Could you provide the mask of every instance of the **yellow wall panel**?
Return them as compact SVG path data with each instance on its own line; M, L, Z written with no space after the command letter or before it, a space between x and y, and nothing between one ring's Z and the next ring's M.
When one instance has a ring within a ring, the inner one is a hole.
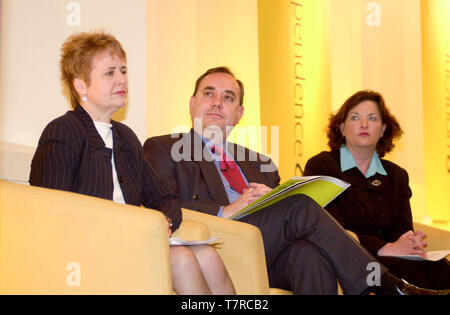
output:
M146 18L145 14L146 0L134 0L129 3L121 0L41 0L37 1L19 0L2 0L1 6L0 29L0 141L35 147L44 128L50 121L70 110L71 106L61 83L59 66L61 45L70 34L102 29L114 35L122 44L127 53L128 76L129 84L128 104L114 115L114 119L123 122L133 129L141 141L145 135L145 32Z
M331 65L332 85L332 110L337 111L347 98L356 91L362 89L362 37L361 0L330 0L330 24Z
M187 130L192 126L189 114L189 101L194 89L195 80L208 69L218 66L228 66L245 85L245 97L244 101L245 113L239 125L242 128L260 125L259 99L257 9L256 0L211 0L147 0L147 58L146 62L147 72L147 137ZM230 137L231 142L235 139L235 131ZM251 144L252 149L258 149Z
M411 187L413 192L411 203L414 217L420 219L428 217L425 188L425 174L423 142L422 105L422 73L420 0L331 0L331 38L333 110L337 110L350 95L361 89L372 89L382 93L391 112L395 115L404 131L402 138L397 142L394 151L385 157L409 171Z
M425 173L423 131L421 61L422 63L421 47L420 0L380 0L376 1L362 0L361 10L362 46L362 87L375 90L383 94L387 105L400 124L404 132L400 140L395 142L396 148L385 157L408 170L413 196L411 201L413 216L419 219L428 216L425 189Z
M422 0L422 13L423 27L422 32L423 48L423 104L425 148L425 161L427 200L430 216L435 220L450 220L450 91L450 2L446 0Z
M262 126L279 126L279 159L278 164L282 181L295 175L300 176L307 160L312 156L326 149L326 140L323 133L331 106L330 64L329 43L329 0L318 1L314 0L281 1L259 0L258 5L260 74L261 120Z

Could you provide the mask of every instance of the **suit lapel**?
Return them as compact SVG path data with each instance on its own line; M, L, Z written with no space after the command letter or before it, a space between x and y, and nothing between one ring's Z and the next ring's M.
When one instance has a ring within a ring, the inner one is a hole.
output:
M191 157L193 162L198 164L202 173L209 191L218 204L224 205L228 205L230 203L227 195L221 178L209 152L209 150L204 150L205 146L200 136L195 132L194 132L192 128L190 133ZM199 152L194 151L199 150L201 147L201 156Z

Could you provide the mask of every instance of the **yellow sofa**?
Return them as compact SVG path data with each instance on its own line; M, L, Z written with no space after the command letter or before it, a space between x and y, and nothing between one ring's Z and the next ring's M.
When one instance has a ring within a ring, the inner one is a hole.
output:
M225 219L186 209L183 209L183 221L191 221L201 223L207 226L210 234L206 237L217 237L224 242L216 246L216 247L224 262L235 286L237 294L270 294L264 249L262 237L258 228L249 224ZM285 292L282 290L276 292ZM180 234L183 232L181 228Z
M107 200L66 192L10 183L0 180L0 294L173 294L171 281L167 235L167 225L163 216L160 212L139 207L118 204ZM260 230L251 225L183 209L183 223L174 236L190 240L218 237L223 241L217 248L230 274L238 294L293 294L289 291L269 287L263 242Z
M196 237L202 237L206 239L212 236L221 238L225 242L217 247L218 251L224 262L236 288L237 294L260 294L283 295L293 295L292 291L276 288L269 288L263 241L259 229L251 225L235 221L228 220L186 209L183 209L183 220L202 223L208 227L210 233L203 231L203 234L196 234L193 230L184 235L185 239L196 239ZM192 226L187 229L178 231L180 237L192 228L196 229L201 228ZM358 241L356 234L348 230L347 233ZM338 282L338 294L343 295L342 289Z
M436 227L417 222L414 222L414 228L417 232L419 230L427 234L426 240L428 244L426 251L445 250L450 250L450 231Z
M167 225L163 216L160 212L139 207L118 204L108 200L66 192L0 181L0 294L173 294L171 281L167 235ZM233 279L238 294L270 294L261 234L256 227L243 223L223 219L188 210L183 210L184 219L180 228L174 235L188 240L207 239L212 236L219 237L224 242L217 247Z
M168 294L172 292L167 235L167 225L164 217L160 212L127 205L117 204L111 201L72 193L29 186L0 181L0 294Z
M167 235L167 225L163 216L160 212L139 207L118 204L108 200L66 192L0 181L0 294L173 294L171 281ZM183 209L184 219L180 228L174 235L188 240L205 239L215 236L224 241L217 248L225 263L236 287L237 294L270 294L261 233L256 227L244 223L227 220Z

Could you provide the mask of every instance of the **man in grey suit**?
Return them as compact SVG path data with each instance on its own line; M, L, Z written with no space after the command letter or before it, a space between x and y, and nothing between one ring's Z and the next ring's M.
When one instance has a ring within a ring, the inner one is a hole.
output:
M278 185L280 180L278 172L270 159L244 147L226 142L229 133L242 117L244 112L243 102L244 90L243 83L236 79L228 68L220 67L208 70L197 80L193 96L190 101L190 113L194 129L185 134L158 136L148 139L144 145L145 157L160 177L164 178L171 189L177 190L182 207L226 218L243 208ZM324 210L310 198L304 195L295 195L238 220L257 226L263 235L270 286L291 290L296 294L337 294L337 278L346 294L362 294L374 291L380 294L413 294L436 293L411 286L393 276L343 230L341 226ZM379 277L371 278L378 270Z

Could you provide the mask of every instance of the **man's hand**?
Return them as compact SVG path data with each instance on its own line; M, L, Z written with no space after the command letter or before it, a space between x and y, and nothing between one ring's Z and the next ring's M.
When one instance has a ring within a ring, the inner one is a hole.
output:
M266 194L272 190L273 189L263 184L255 183L254 184L253 182L249 184L249 187L254 189L253 194L254 196L258 196L258 198Z
M244 193L234 202L229 205L224 207L222 212L223 218L227 218L246 207L255 201L259 198L272 190L271 188L263 184L255 183L250 183L248 189L244 191Z

